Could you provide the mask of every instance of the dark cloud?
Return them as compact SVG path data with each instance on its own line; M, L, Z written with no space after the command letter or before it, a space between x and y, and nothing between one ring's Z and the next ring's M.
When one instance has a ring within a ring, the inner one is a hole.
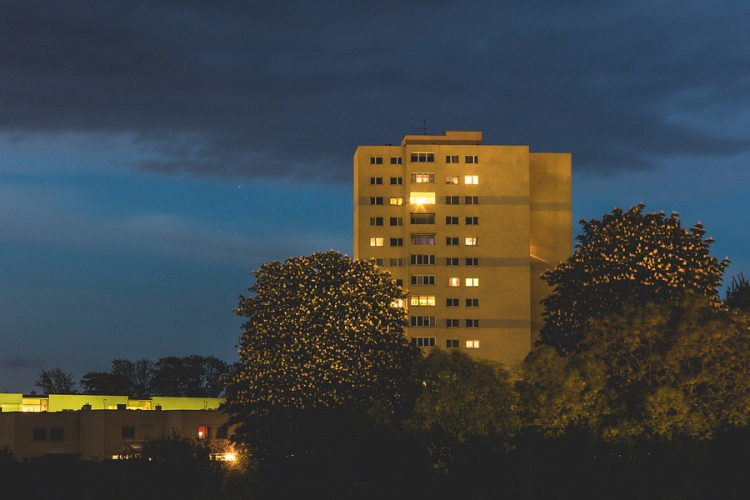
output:
M44 365L44 360L40 359L22 358L10 358L2 361L2 367L12 369L41 369Z
M350 180L351 154L358 143L397 143L404 133L419 133L424 117L432 134L448 129L481 129L492 143L529 144L537 151L573 151L577 168L601 171L650 167L663 158L687 155L732 155L750 148L747 123L735 123L750 100L750 31L746 29L750 3L725 1L720 6L704 2L517 2L318 2L238 2L47 1L0 4L0 131L131 133L149 155L139 166L158 172L218 176L280 176L338 182Z

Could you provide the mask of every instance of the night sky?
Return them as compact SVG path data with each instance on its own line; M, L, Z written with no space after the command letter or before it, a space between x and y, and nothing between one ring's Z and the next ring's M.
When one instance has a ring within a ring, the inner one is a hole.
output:
M265 262L332 249L352 254L352 155L359 144L399 143L404 134L423 133L423 118L431 135L448 130L482 130L486 144L528 145L536 152L572 152L574 169L573 221L644 202L648 211L678 212L687 228L700 220L714 239L713 256L732 260L725 282L741 271L750 277L750 169L750 1L731 1L441 1L141 1L0 1L0 391L31 391L40 370L58 366L79 378L88 371L108 370L111 359L211 354L233 362L241 320L231 312L250 283L250 272Z

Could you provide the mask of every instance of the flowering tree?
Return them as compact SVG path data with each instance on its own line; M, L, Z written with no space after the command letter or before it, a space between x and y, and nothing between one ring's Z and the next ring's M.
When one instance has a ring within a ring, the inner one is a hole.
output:
M400 397L412 363L419 355L418 349L410 344L404 334L406 319L404 308L394 306L406 296L387 274L380 272L370 263L353 260L336 252L330 251L263 265L255 274L255 283L249 289L251 296L241 296L236 313L247 319L239 343L239 360L229 382L225 410L232 415L231 422L238 424L235 434L236 438L252 447L255 454L263 457L274 452L289 456L305 446L303 441L320 431L309 427L316 422L330 423L334 410L358 411L376 405L393 405Z
M686 291L718 299L718 289L729 260L719 261L710 255L709 249L713 239L704 238L705 230L701 224L696 224L689 230L684 229L676 212L667 217L664 213L644 213L644 204L639 204L627 211L617 208L599 220L581 221L583 232L577 238L576 251L570 258L555 269L544 274L542 278L553 287L553 292L542 302L545 307L545 323L540 333L540 343L553 346L562 352L575 352L586 331L589 320L617 310L626 300L643 303L675 301L682 297Z

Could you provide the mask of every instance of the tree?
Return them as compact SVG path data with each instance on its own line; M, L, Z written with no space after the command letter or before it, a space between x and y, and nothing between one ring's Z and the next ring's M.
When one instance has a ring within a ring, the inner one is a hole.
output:
M143 397L151 395L154 367L154 363L150 359L144 358L134 361L119 358L112 361L111 366L111 374L117 376L121 377L129 381L129 386L125 394Z
M87 372L82 378L80 382L81 387L84 394L107 395L131 395L131 381L122 375L105 372Z
M406 316L403 308L394 306L406 296L388 274L380 272L372 263L353 260L336 252L330 251L263 265L254 275L255 282L249 289L251 296L241 296L236 313L246 318L239 344L239 359L227 389L226 411L231 415L230 422L238 425L234 435L253 449L255 455L266 459L314 452L333 433L375 405L394 408L402 396L411 364L420 356L418 348L411 345L405 336ZM324 433L327 437L315 440Z
M613 311L627 300L642 303L665 303L678 300L687 292L718 299L718 291L728 260L719 261L710 255L709 249L713 239L704 238L705 230L699 222L689 230L683 229L678 215L674 213L668 217L661 213L644 213L644 205L640 204L626 211L617 208L599 220L581 221L582 234L578 235L575 253L566 261L553 270L545 273L542 277L554 290L542 302L545 307L543 328L540 333L540 343L553 346L562 352L576 352L580 341L584 338L589 320Z
M38 379L35 383L35 386L40 388L44 394L75 394L76 392L72 374L65 372L59 368L56 367L49 370L41 370Z
M738 274L740 275L732 277L732 282L726 291L726 295L725 304L731 309L738 309L746 312L750 312L750 282L745 278L743 273Z
M150 384L154 394L166 396L219 397L223 392L224 384L223 379L229 372L229 364L213 356L190 355L183 357L168 357L160 358L155 364L153 370L153 377Z

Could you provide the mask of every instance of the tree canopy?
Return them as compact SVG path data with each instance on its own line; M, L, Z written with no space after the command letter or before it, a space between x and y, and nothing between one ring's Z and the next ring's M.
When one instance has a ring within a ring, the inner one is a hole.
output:
M338 409L357 410L376 404L394 405L404 389L412 362L419 356L419 350L410 344L404 334L406 319L404 308L394 306L406 296L388 274L381 272L371 263L353 260L336 252L330 251L263 265L254 273L255 283L249 288L250 296L241 296L235 313L246 318L239 342L239 361L228 385L226 409L232 416L230 421L239 424L235 435L252 445L260 454L273 425L279 425L301 414L324 413Z
M738 274L740 275L733 276L731 284L727 288L725 302L730 309L738 309L746 312L750 312L750 282L745 278L743 273Z
M35 386L41 389L44 394L76 394L75 384L72 374L64 371L57 367L47 370L41 370L38 379L35 383Z
M540 343L553 346L562 352L574 352L585 335L589 320L618 309L625 301L635 301L643 304L678 300L687 292L718 299L718 291L728 260L719 261L710 254L712 239L706 238L703 226L699 223L688 230L683 228L677 212L667 216L663 213L644 213L645 206L640 204L626 211L618 208L598 219L581 221L582 233L577 238L576 250L570 258L555 269L545 273L542 278L554 289L544 301L544 325L540 333Z

